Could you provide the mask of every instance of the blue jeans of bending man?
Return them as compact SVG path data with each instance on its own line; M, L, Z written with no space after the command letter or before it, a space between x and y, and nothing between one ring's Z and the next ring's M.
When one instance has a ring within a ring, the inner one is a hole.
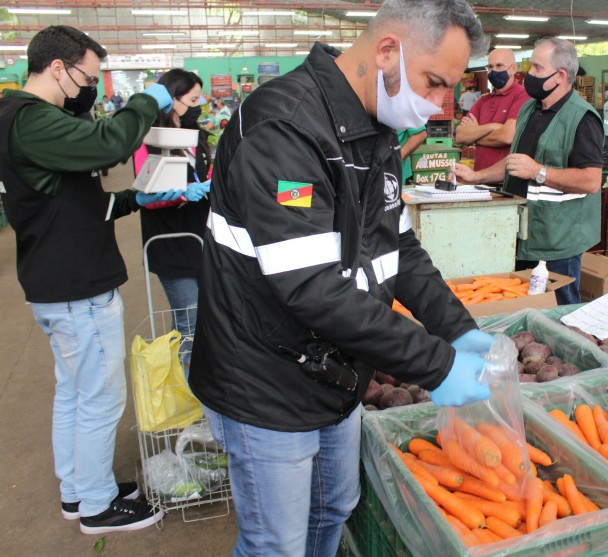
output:
M581 302L580 293L580 280L581 272L582 254L567 258L545 262L548 270L548 271L567 276L573 277L576 280L572 283L562 287L555 291L557 301L558 305L562 305L577 304ZM536 267L539 261L532 261L518 260L516 266L516 270L522 270Z
M172 313L172 327L182 335L180 350L180 354L186 376L188 375L188 371L191 354L193 336L194 334L197 316L198 292L199 288L198 283L198 278L191 277L179 278L175 278L163 277L159 275L159 279L162 285L168 300Z
M338 424L307 432L281 432L250 426L205 408L214 439L224 447L229 456L229 470L232 493L236 510L239 534L231 557L336 557L344 524L358 501L360 493L359 475L361 428L361 412L360 407L348 418Z
M35 319L49 338L55 361L56 384L53 411L52 432L55 472L60 482L61 501L68 503L80 501L80 516L93 516L106 510L119 491L112 471L117 424L123 413L126 401L124 322L124 307L119 291L115 290L87 299L69 302L31 304Z

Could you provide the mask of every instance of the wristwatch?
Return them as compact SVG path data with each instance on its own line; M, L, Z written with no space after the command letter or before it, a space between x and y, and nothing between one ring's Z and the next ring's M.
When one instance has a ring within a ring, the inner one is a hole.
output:
M535 178L535 180L538 184L542 184L545 183L546 179L547 170L547 166L543 165L537 174Z

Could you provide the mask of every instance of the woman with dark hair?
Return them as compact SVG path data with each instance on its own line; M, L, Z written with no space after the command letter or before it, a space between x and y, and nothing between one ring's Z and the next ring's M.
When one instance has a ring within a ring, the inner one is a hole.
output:
M182 350L186 355L184 362L187 371L191 342L196 321L199 277L201 262L201 245L195 238L158 239L148 246L149 269L158 276L173 311L173 327L181 333L183 338ZM210 163L210 153L206 134L200 130L198 147L170 151L174 155L188 157L188 188L185 194L186 200L167 203L158 208L141 211L142 240L144 244L154 236L173 233L192 233L202 238L209 209L209 203L205 196L209 189L209 184L200 182L207 179ZM159 127L200 129L197 122L201 113L200 100L202 81L195 73L179 69L172 69L161 76L158 82L166 87L174 102L173 109L169 112L160 111L153 126ZM160 149L144 145L134 158L137 174L148 153L160 155Z

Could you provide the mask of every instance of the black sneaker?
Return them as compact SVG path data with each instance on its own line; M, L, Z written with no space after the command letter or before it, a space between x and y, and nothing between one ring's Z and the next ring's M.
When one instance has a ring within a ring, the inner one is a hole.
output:
M137 499L141 494L135 481L132 482L120 483L118 485L119 492L117 497L120 497L124 499L131 500ZM80 502L69 503L61 502L62 514L63 518L70 520L74 520L80 518L79 507Z
M116 498L107 510L95 516L80 518L80 529L82 533L89 534L95 534L122 531L128 531L141 529L154 524L163 518L164 514L163 509L154 514L154 508L147 504L120 498Z

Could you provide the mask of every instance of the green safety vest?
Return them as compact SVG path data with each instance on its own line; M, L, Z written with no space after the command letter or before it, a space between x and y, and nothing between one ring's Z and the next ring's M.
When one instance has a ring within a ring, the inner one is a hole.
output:
M532 178L528 183L527 197L528 201L528 239L520 241L517 256L519 260L559 260L580 254L599 242L601 226L601 191L594 194L579 194L565 193L545 185L539 184ZM567 168L569 156L574 143L576 131L581 120L588 110L602 121L595 109L574 92L557 113L539 140L534 159L541 164L555 168ZM532 99L523 105L518 115L511 153L516 153L521 136L534 109L536 101ZM507 170L504 177L506 184L509 174Z

